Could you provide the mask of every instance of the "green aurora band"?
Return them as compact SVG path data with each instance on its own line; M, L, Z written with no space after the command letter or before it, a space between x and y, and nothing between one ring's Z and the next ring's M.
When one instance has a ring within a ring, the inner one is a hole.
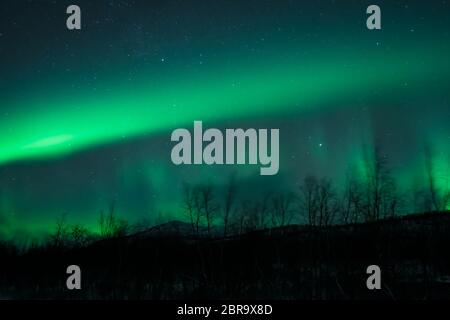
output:
M0 163L30 158L42 158L66 154L83 149L136 136L179 127L198 119L211 120L274 114L284 112L296 113L340 99L370 96L374 92L390 92L408 82L409 89L426 85L425 78L450 79L449 48L436 43L427 45L427 51L404 49L394 55L374 54L362 58L357 55L339 57L335 55L318 55L316 61L299 61L294 57L279 63L276 58L252 65L240 65L230 70L218 68L194 77L181 76L167 84L147 86L145 80L131 88L118 85L110 93L96 94L79 92L77 97L60 95L45 96L38 98L31 97L18 103L26 104L25 110L39 110L39 113L12 114L6 123L2 123L3 133L0 139ZM150 79L149 83L154 83L156 79Z

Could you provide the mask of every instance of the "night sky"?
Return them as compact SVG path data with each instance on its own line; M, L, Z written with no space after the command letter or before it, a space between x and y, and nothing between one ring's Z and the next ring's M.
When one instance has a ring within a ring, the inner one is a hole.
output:
M70 221L94 228L100 212L114 203L120 215L130 220L182 217L180 198L182 182L210 182L220 189L232 173L237 174L243 194L256 197L273 190L295 190L306 174L332 178L337 187L342 186L348 170L361 168L363 148L380 146L402 191L407 195L426 186L424 147L432 149L434 170L439 188L448 191L450 175L450 1L287 1L283 0L147 1L49 1L2 0L0 4L0 237L15 237L25 233L40 234L52 228L57 217L66 212ZM276 176L259 176L259 166L174 166L170 159L170 134L174 129L184 127L192 130L193 120L202 120L204 127L231 128L280 128L280 170ZM80 5L82 12L82 31L66 30L66 7L71 4ZM376 3L382 8L382 30L369 31L366 27L366 7Z

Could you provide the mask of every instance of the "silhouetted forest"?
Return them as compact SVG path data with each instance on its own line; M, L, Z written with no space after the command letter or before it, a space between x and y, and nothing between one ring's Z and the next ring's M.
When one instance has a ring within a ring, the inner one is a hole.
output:
M405 215L404 208L405 195L399 193L386 157L376 149L367 157L362 176L348 174L345 185L337 189L329 179L309 176L292 192L276 192L249 199L240 197L239 180L233 174L222 188L209 184L183 184L181 209L185 216L184 221L170 221L153 225L131 224L121 217L113 204L98 216L98 233L93 233L83 226L67 224L66 215L62 215L56 222L52 233L45 243L19 248L14 243L4 242L0 243L0 298L174 299L191 298L360 299L421 299L448 298L450 293L450 238L449 191L437 188L431 160L427 161L426 176L429 185L413 194L416 214ZM66 287L66 267L72 264L80 265L82 272L82 290L69 291ZM366 287L366 267L373 264L379 265L382 271L382 290L369 291Z
M0 249L0 287L2 298L39 298L138 299L225 298L326 299L350 299L373 298L396 299L409 298L420 299L447 298L450 293L450 214L445 212L386 219L368 223L327 226L307 226L295 225L265 229L226 237L199 237L184 233L192 226L181 222L170 222L133 235L113 237L95 241L85 245L72 239L70 245L57 242L30 248L24 252L18 251L16 247L3 244ZM67 265L78 264L82 270L82 290L68 291L65 285ZM380 265L382 272L382 289L377 291L366 290L366 267L373 264ZM199 228L200 232L208 233L207 229Z

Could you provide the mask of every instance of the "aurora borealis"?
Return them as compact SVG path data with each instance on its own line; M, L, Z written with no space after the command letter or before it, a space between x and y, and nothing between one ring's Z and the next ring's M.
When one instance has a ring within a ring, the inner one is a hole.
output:
M10 237L20 232L45 232L62 212L67 212L70 220L94 226L98 212L114 202L121 214L132 220L165 215L179 217L178 191L182 182L188 180L207 180L219 185L235 170L245 185L255 186L256 190L293 188L306 174L331 177L339 186L349 166L359 166L362 145L382 144L402 191L409 194L412 189L425 187L424 144L432 146L437 184L448 191L450 175L450 102L448 96L450 85L450 4L443 1L430 4L416 1L382 2L382 31L369 31L365 26L367 1L213 1L76 1L82 10L82 31L68 31L65 27L67 1L6 1L0 4L0 231ZM280 128L280 171L277 177L260 177L250 168L175 167L170 160L170 131L190 124L199 119L209 126Z

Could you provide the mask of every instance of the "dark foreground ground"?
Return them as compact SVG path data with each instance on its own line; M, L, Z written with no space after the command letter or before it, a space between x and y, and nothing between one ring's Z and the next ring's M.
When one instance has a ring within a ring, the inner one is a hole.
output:
M435 213L393 219L372 223L322 228L294 226L251 232L237 237L196 239L178 232L177 223L172 223L171 232L153 230L126 237L98 241L86 247L69 249L65 248L39 247L20 253L8 246L0 247L0 299L51 299L55 298L72 299L242 299L246 298L261 299L450 299L450 213ZM373 264L379 265L382 272L382 290L369 291L366 286L366 267ZM66 267L73 264L80 265L82 272L82 289L70 291L66 287Z

